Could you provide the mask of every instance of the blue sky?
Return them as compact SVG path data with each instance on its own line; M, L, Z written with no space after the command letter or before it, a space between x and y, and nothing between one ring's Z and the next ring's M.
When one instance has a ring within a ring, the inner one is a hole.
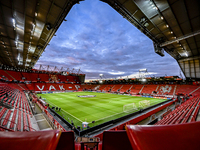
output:
M64 21L52 39L37 63L36 67L41 64L67 68L73 69L81 69L82 72L86 74L86 79L99 79L99 74L103 74L107 78L115 78L125 76L133 77L137 73L139 69L147 68L148 71L156 76L173 75L180 75L180 69L175 59L174 59L166 53L163 58L154 52L153 44L151 40L142 33L134 26L130 23L117 12L107 4L97 0L85 0L74 6L66 17L66 21Z

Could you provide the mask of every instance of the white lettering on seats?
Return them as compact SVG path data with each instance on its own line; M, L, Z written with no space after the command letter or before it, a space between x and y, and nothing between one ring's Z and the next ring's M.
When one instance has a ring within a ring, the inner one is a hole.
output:
M49 90L50 92L52 89L56 90L56 88L52 85L50 85Z
M75 85L75 86L77 90L81 87L79 85Z
M39 90L42 91L44 88L44 84L41 89L39 86L40 85L36 85Z
M66 89L62 86L64 85L59 85L60 90L64 90Z

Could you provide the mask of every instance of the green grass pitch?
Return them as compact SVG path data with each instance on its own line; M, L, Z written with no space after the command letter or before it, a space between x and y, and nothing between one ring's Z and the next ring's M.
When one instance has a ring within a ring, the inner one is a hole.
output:
M68 93L60 93L42 94L37 94L43 98L46 98L46 100L50 105L50 107L55 106L61 108L60 112L56 112L59 114L71 123L72 120L76 127L77 126L81 126L83 121L84 122L88 122L90 127L103 123L110 120L116 119L123 116L129 114L123 111L123 106L128 104L135 103L136 106L139 107L139 102L145 100L146 100L150 101L150 105L154 105L162 102L166 100L162 99L159 99L143 97L139 97L123 95L111 94L107 93L85 92L70 92ZM79 97L76 95L96 95L96 97L86 97L88 98ZM130 113L132 113L137 110L132 110L134 111L128 113ZM95 121L94 125L91 121Z

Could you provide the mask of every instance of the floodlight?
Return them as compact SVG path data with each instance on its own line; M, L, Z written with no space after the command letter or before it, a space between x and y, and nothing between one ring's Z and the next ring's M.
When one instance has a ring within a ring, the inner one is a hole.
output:
M147 79L143 78L142 81L145 82L146 80Z
M147 71L146 67L145 69L140 69L139 72L146 71Z

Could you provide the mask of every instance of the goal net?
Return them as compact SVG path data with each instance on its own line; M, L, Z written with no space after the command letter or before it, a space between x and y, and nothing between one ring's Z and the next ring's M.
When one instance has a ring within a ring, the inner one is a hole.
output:
M129 113L130 112L137 111L138 109L136 105L134 104L136 103L130 103L132 104L127 104L123 106L123 112Z
M139 104L139 108L142 109L146 108L150 106L150 101L148 100L142 100L144 101L140 101Z

